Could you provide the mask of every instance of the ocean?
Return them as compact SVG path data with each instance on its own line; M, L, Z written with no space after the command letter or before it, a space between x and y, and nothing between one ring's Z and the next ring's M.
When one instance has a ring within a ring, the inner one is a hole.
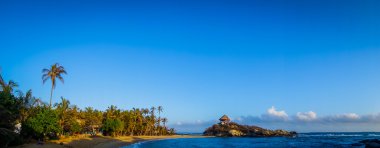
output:
M355 146L351 144L359 143L359 141L367 139L376 139L380 138L380 133L376 132L358 132L356 133L302 133L297 136L293 138L283 137L263 137L259 138L245 137L223 137L201 138L186 138L158 140L152 141L147 141L123 147L121 148L242 148L253 147L257 148L264 147L276 148L289 147L313 147L330 148L343 147L341 148L350 147L364 147L364 145L359 146Z

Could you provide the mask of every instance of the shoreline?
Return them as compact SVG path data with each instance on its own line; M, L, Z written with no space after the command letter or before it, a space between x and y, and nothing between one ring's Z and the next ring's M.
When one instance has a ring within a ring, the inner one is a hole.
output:
M63 138L59 140L53 140L46 142L42 145L37 145L37 142L30 143L19 146L16 146L16 148L91 148L104 148L117 147L128 146L132 144L150 141L159 140L169 139L188 138L206 138L210 136L208 136L176 135L172 135L170 136L122 136L118 137L100 136L96 136L92 137L88 136L83 136L73 137ZM59 144L62 143L63 145Z
M154 139L144 140L138 141L131 143L130 143L126 145L118 146L121 147L128 146L136 144L142 144L147 142L158 141L162 140L175 139L181 139L181 137L173 137L174 138L162 138ZM211 136L195 136L193 137L182 137L183 138L208 138Z

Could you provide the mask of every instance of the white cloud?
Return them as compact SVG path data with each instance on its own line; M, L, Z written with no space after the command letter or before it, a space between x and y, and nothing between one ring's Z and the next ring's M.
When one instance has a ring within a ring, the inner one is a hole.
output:
M352 121L359 120L360 118L360 116L354 113L348 113L344 114L341 114L333 116L332 119L329 120L342 121Z
M287 113L283 110L280 111L276 110L277 109L273 106L267 110L267 114L262 117L265 118L269 117L271 119L276 119L287 120L288 118L288 117Z
M298 132L346 132L369 131L380 131L380 127L378 126L380 123L380 113L359 115L355 113L350 113L340 114L321 116L317 116L317 113L312 111L304 112L299 112L294 115L289 116L284 110L277 110L273 105L265 113L260 116L244 116L236 117L234 121L240 124L249 125L254 125L259 126L264 128L275 129L279 129L294 130ZM196 120L192 122L179 122L173 125L178 131L192 131L203 132L203 130L212 125L219 122L216 117L216 119L206 121Z
M296 115L296 119L302 121L309 121L316 120L317 118L317 114L315 112L311 111L307 112L298 112Z
M380 125L380 113L376 113L378 114L370 114L359 116L359 117L362 122L368 122L379 123Z
M355 120L360 118L360 116L354 113L350 113L342 115L346 118L350 119L354 119Z

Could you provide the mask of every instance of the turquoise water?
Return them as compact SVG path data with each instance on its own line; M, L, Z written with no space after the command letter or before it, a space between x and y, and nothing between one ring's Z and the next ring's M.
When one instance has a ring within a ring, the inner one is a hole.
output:
M380 133L371 133L368 132L364 133L311 133L299 134L298 137L292 138L281 137L261 138L238 138L234 137L224 138L214 137L216 138L194 138L172 139L149 141L135 144L128 146L122 148L162 148L160 147L179 148L235 148L258 147L364 147L364 145L358 146L354 146L351 144L357 143L362 140L367 139L375 139L380 138Z

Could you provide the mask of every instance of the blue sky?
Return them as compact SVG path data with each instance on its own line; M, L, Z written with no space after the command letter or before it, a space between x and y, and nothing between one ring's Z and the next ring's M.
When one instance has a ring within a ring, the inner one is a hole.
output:
M107 1L36 1L0 0L0 65L5 79L18 81L21 90L33 89L34 95L48 102L50 89L50 84L42 85L41 70L57 62L64 66L68 72L64 84L58 83L53 101L58 102L61 95L82 108L90 106L103 110L112 104L124 109L162 105L171 125L181 131L201 131L225 113L230 116L237 122L260 125L270 128L280 127L302 131L380 131L378 116L380 105L380 27L380 1L352 1L348 0L326 1L186 1L139 1L131 2L111 0ZM360 124L366 124L366 129L358 128ZM324 129L309 125L323 125ZM275 117L276 125L270 125Z

